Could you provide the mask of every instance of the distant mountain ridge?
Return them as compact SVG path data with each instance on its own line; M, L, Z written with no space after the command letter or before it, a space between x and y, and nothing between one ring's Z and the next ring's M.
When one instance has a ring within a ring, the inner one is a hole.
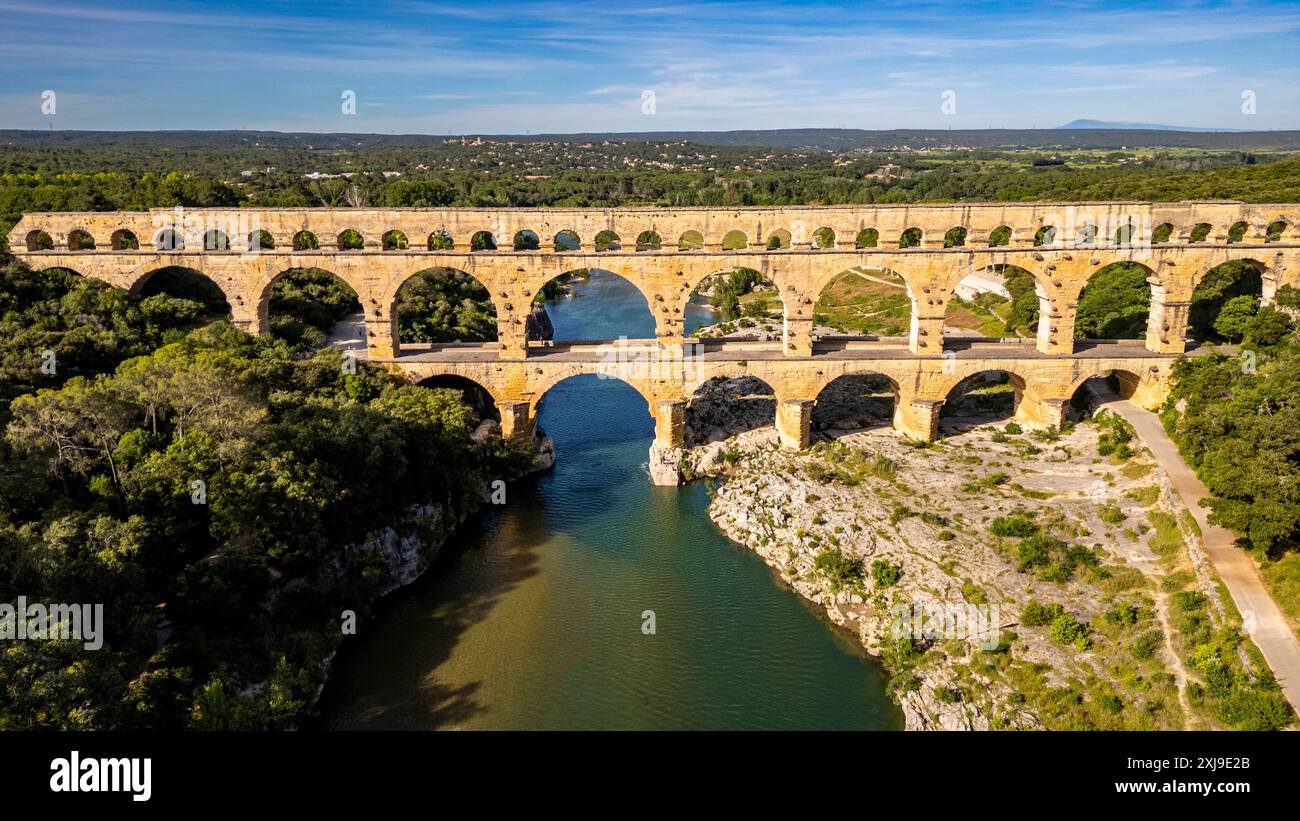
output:
M914 149L953 146L977 149L1020 148L1063 149L1111 149L1143 147L1197 148L1228 150L1300 150L1300 131L1172 130L1168 127L1123 129L1104 126L1051 129L916 129L872 130L822 128L716 131L599 132L525 135L470 133L463 136L513 142L676 141L706 145L831 151L836 152L864 149L887 150L906 146ZM343 151L390 147L421 147L437 145L462 135L327 133L227 130L123 131L25 130L0 130L0 145L69 148L129 145L173 149L212 148L251 148L317 151Z
M1089 119L1076 119L1054 130L1083 129L1137 130L1149 130L1203 133L1248 133L1250 129L1219 128L1140 123L1105 121Z

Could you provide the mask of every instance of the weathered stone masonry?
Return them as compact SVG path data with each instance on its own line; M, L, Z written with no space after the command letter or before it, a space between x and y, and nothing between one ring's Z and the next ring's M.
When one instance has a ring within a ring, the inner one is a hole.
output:
M756 375L776 392L778 432L791 448L807 445L810 410L823 386L841 374L876 373L888 376L898 392L896 427L911 437L934 438L941 402L963 377L986 370L1006 370L1017 390L1017 417L1032 424L1057 424L1074 389L1087 377L1115 369L1140 402L1159 402L1173 357L1183 352L1192 291L1209 270L1229 260L1246 260L1261 272L1266 300L1283 284L1300 284L1300 206L1227 203L1093 203L657 209L157 209L146 212L36 213L26 215L10 233L11 249L35 268L63 267L137 293L154 272L172 265L197 270L225 292L235 323L253 334L269 330L268 304L274 280L293 267L328 269L355 290L364 308L369 355L416 378L453 373L479 382L496 400L507 433L530 435L537 403L550 385L578 373L600 372L626 380L644 395L656 420L658 446L681 445L683 408L695 387L713 376ZM612 362L593 353L586 363L540 355L527 344L526 319L534 296L553 277L578 268L600 268L622 276L638 288L655 318L654 362ZM394 311L399 287L416 273L433 268L452 268L471 274L489 290L497 312L499 349L493 362L401 354ZM706 276L740 266L758 269L776 285L784 307L782 338L761 359L727 347L703 363L684 356L683 318L691 292ZM855 266L895 272L905 281L913 308L907 351L883 345L880 357L815 349L812 311L822 290L840 273ZM944 350L943 325L948 301L965 275L999 265L1015 265L1033 274L1039 298L1040 320L1035 344L976 345L958 355ZM1093 274L1123 260L1145 268L1153 296L1145 343L1113 346L1115 355L1076 354L1074 323L1079 295ZM532 232L542 251L511 251L520 232ZM341 251L339 238L350 229L362 236L362 249ZM920 235L917 247L899 247L906 233ZM1168 241L1149 242L1163 225ZM774 234L785 248L767 249Z

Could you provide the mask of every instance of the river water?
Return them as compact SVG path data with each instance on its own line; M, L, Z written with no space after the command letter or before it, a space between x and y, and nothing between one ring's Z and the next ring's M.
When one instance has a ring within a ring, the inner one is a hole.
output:
M654 426L643 398L619 381L582 376L557 384L542 401L537 422L554 439L558 458L555 470L510 486L508 503L467 521L424 577L388 598L341 650L321 702L323 726L339 729L690 729L899 729L900 714L884 694L882 670L779 580L756 555L726 539L707 518L708 488L700 483L677 489L651 486L644 466ZM573 295L547 304L557 340L653 337L653 318L637 290L613 274L594 272L590 280L573 285ZM708 318L702 306L688 310L688 332Z

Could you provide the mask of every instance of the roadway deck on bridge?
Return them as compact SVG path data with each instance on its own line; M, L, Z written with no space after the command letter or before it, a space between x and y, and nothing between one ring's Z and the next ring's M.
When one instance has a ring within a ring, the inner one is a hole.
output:
M706 361L771 360L793 361L894 359L899 360L932 360L936 357L918 355L910 352L905 339L884 341L857 339L838 339L815 344L812 357L802 358L785 356L779 342L739 341L710 341L686 346L688 355ZM1011 358L1029 360L1121 358L1174 360L1178 355L1148 351L1140 340L1104 341L1079 341L1073 355L1043 353L1036 350L1032 341L951 340L945 349L959 360L983 358ZM628 353L655 351L655 340L629 339L538 345L530 348L527 362L597 362L606 360L621 344ZM410 351L394 358L373 360L386 363L453 362L501 362L496 343L489 343L440 345L422 350L416 345L403 345ZM1213 352L1214 348L1189 346L1188 355L1203 355ZM364 358L365 350L357 350L357 355Z

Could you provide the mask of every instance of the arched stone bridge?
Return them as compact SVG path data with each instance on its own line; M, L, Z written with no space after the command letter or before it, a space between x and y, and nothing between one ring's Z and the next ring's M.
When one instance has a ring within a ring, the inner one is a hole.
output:
M995 369L1008 372L1017 390L1017 416L1030 423L1057 424L1074 389L1087 377L1115 369L1140 402L1159 402L1172 359L1183 351L1193 289L1210 270L1227 261L1245 260L1261 272L1265 300L1284 284L1300 285L1300 206L1207 202L1161 203L1062 203L743 208L487 209L159 209L146 212L27 213L9 234L12 252L36 268L67 268L137 293L154 272L173 265L197 270L224 290L236 324L255 334L269 330L268 306L273 282L292 267L317 267L337 275L355 290L364 308L369 357L420 378L451 373L477 381L496 399L507 433L530 434L536 403L551 384L577 373L601 372L628 381L645 396L657 421L657 446L679 445L685 402L699 384L716 375L755 375L767 381L778 398L778 429L786 445L807 445L809 412L821 386L843 373L877 373L889 377L897 392L896 428L919 439L936 436L938 409L950 389L966 375ZM638 287L655 319L655 338L616 348L529 346L525 323L534 298L551 278L582 267L613 271ZM434 267L460 270L479 280L489 291L497 312L498 341L490 346L403 355L398 342L395 308L398 290L411 276ZM783 304L782 340L770 343L709 343L700 351L683 335L686 306L695 287L711 274L742 266L757 269L775 284ZM944 343L946 306L964 276L1003 264L1026 269L1035 280L1041 312L1033 342ZM894 272L903 279L913 306L907 340L837 343L813 338L813 309L824 287L853 266ZM1134 262L1145 269L1153 293L1145 341L1107 345L1074 340L1077 299L1092 275L1115 262Z

